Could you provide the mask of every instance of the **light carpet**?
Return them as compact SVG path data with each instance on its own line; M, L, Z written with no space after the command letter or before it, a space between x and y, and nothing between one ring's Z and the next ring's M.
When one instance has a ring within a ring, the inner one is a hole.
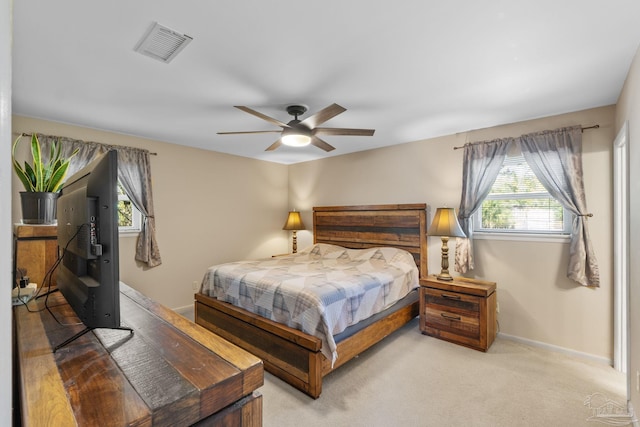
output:
M588 421L598 410L594 407L609 398L608 406L626 405L625 376L607 365L523 344L498 337L487 354L423 335L419 332L418 319L414 320L366 352L325 377L321 398L314 400L265 371L265 385L258 390L263 394L264 427L363 426L560 426L564 427L606 425L598 421ZM594 405L586 407L585 400L594 395Z

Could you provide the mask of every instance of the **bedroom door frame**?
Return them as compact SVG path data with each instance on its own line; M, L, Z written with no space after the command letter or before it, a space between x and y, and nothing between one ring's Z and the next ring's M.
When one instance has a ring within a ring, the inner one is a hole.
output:
M629 141L628 122L624 122L613 143L613 170L614 228L613 232L614 248L614 368L626 374L627 382L627 397L630 397L629 350L628 346L629 338L629 245L628 237L629 233Z

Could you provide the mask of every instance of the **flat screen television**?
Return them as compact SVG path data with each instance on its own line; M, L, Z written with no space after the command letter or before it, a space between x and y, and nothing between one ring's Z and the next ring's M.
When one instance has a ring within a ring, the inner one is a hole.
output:
M96 328L130 329L120 327L119 256L118 234L117 153L114 149L96 158L83 168L68 178L63 186L57 202L57 241L61 260L57 270L57 286L69 304L86 327L82 332L66 341L56 348L61 347L85 333Z

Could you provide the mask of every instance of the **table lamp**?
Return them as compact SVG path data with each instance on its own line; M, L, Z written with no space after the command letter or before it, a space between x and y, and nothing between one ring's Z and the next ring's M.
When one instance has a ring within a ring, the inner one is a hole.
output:
M283 230L288 230L293 231L293 239L292 252L297 254L297 239L296 232L299 230L303 230L305 227L303 223L299 212L295 211L289 211L287 219L285 225L283 226Z
M466 236L459 224L454 208L437 208L431 225L428 230L427 234L431 236L441 236L442 242L442 255L441 272L437 277L439 280L450 281L454 278L449 274L448 243L449 237L466 237Z

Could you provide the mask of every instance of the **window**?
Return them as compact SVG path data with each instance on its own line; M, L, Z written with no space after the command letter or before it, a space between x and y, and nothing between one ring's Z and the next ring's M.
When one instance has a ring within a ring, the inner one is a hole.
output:
M140 212L133 204L120 184L118 186L118 216L119 232L124 233L136 233L141 231L142 216Z
M489 194L474 215L473 222L474 232L509 235L519 234L534 235L548 235L552 236L569 235L571 230L571 213L565 210L560 203L549 194L536 177L522 155L507 156Z

